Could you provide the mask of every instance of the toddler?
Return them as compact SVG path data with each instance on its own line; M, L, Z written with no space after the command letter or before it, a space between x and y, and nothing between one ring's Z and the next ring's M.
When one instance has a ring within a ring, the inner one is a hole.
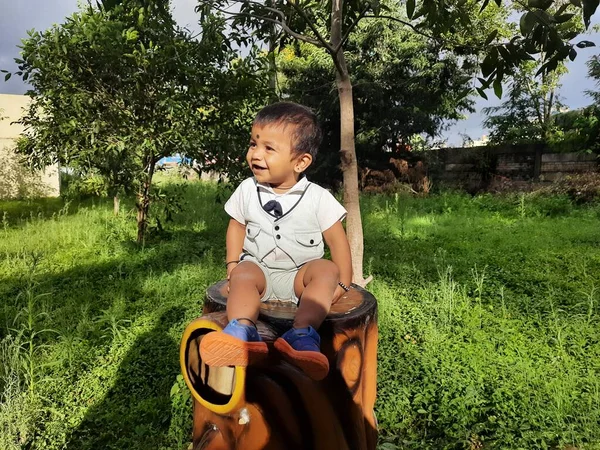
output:
M341 221L346 217L346 210L326 189L308 181L304 173L316 157L322 134L315 115L309 108L290 102L280 102L265 107L257 115L253 124L246 160L254 176L241 183L224 206L230 218L226 238L226 261L229 290L226 310L229 322L222 332L209 333L201 341L200 350L203 361L210 366L245 366L266 356L268 349L255 328L261 302L271 300L293 301L298 305L292 328L277 339L274 345L284 358L315 380L323 379L329 371L328 359L320 352L320 337L317 331L329 312L331 305L348 290L352 276L349 244ZM330 249L331 261L323 259L323 239Z

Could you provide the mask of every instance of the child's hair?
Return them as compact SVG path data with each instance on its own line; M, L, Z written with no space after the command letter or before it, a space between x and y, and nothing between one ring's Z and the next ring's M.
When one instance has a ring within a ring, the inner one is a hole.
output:
M292 152L296 154L309 153L315 160L322 138L322 132L315 114L307 107L291 102L279 102L267 106L260 110L254 120L254 125L263 126L270 124L294 125L293 138L293 145Z

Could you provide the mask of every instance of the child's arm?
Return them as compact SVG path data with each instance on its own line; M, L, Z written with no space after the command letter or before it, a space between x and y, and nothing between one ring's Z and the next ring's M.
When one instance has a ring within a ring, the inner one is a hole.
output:
M352 268L350 248L348 240L344 229L340 220L335 223L335 224L323 232L324 239L330 249L332 261L336 264L340 272L340 282L346 286L350 286L352 279ZM333 302L334 304L346 291L339 285L334 293Z
M239 257L242 252L244 239L245 239L245 226L231 217L226 234L226 262L234 261L238 261ZM237 266L236 262L231 264L227 264L227 279L229 280L231 271Z

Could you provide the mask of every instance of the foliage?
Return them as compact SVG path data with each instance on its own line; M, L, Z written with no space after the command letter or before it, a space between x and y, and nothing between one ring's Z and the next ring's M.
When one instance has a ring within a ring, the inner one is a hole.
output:
M484 108L484 112L487 116L483 125L491 130L489 137L491 144L527 144L541 142L547 142L553 139L557 131L554 122L554 114L561 109L562 104L556 94L560 86L559 79L566 71L564 65L551 73L538 78L533 75L540 65L532 61L523 63L519 71L513 78L510 88L508 97L501 106Z
M551 148L558 152L598 152L600 149L600 112L595 104L580 109L561 113L554 116L554 122L556 130L549 141Z
M379 350L377 415L383 448L424 449L457 448L566 448L568 444L582 449L600 446L600 388L598 298L600 255L597 240L598 203L579 206L564 196L472 196L443 192L425 199L408 196L363 196L368 270L376 276L371 289L379 301ZM0 423L21 424L22 448L180 449L188 446L192 424L190 395L179 377L178 350L183 327L200 314L205 288L226 275L222 264L227 216L215 202L219 190L214 184L186 183L183 195L187 206L185 213L175 215L168 235L161 240L149 240L144 248L130 245L137 231L127 215L113 217L110 201L94 199L64 204L58 199L0 202L0 279L0 374L1 390ZM23 372L23 340L29 317L33 317L34 390ZM165 180L160 189L170 193L182 183ZM7 389L5 379L13 379L17 373L20 389ZM135 199L124 199L129 211Z
M216 145L214 141L227 142L224 136L239 136L250 115L253 103L245 100L253 90L258 64L239 57L224 37L224 22L217 20L208 21L199 42L186 31L177 28L163 1L126 0L108 11L87 6L60 25L43 32L32 32L23 43L22 59L18 60L21 76L34 87L29 93L33 100L22 122L26 131L18 146L33 166L43 166L56 161L83 176L99 175L105 179L110 194L138 192L138 219L142 238L147 219L151 183L156 162L163 157L179 153L197 158L202 168L218 155L221 162L230 159L231 149ZM218 169L228 169L232 165L222 164ZM218 123L230 124L224 130Z
M461 111L471 111L471 81L476 69L476 57L466 55L459 58L450 53L440 54L440 46L393 21L374 20L361 22L344 47L353 88L357 154L360 166L364 166L367 160L388 162L391 151L411 145L415 137L424 134L432 137L438 135L446 123L462 118ZM284 97L311 106L323 120L325 140L323 158L319 156L313 178L332 184L332 174L339 163L333 149L340 149L340 112L334 82L334 65L323 50L308 44L302 43L286 45L279 53L277 66L281 73L280 86ZM491 8L481 15L477 28L482 35L503 20L504 10ZM467 35L466 30L458 29L454 38L458 41L461 35ZM470 40L476 39L475 33L471 33Z
M553 117L556 131L549 141L551 147L557 151L598 153L600 150L600 93L594 90L590 90L585 93L592 98L594 102L592 105L572 111L557 114ZM600 59L596 56L592 56L588 62L588 76L597 82L600 82Z

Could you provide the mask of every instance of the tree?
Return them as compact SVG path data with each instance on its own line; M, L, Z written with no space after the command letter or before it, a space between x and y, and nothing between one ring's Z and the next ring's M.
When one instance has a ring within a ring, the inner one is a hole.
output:
M554 116L562 106L556 91L561 87L559 81L561 76L567 71L562 63L555 71L537 78L533 76L540 66L534 61L527 61L522 64L520 71L514 75L510 87L508 97L501 106L484 108L484 112L487 116L484 122L484 126L491 129L490 136L490 144L525 144L551 141L556 131Z
M335 77L339 102L340 122L340 156L344 189L344 204L348 212L346 223L352 255L354 283L365 285L370 279L363 276L363 233L359 202L358 170L355 146L353 87L344 48L360 21L368 19L384 19L400 23L428 39L438 39L443 43L446 32L447 41L452 41L452 47L461 47L463 53L469 53L472 46L468 39L462 44L459 39L453 39L453 35L468 36L464 33L455 33L459 30L478 30L470 26L469 16L453 5L426 0L418 10L414 0L407 2L407 17L381 14L389 9L379 2L333 0L329 2L306 2L279 0L269 1L265 4L250 0L213 0L200 3L198 8L203 18L216 11L234 19L233 27L253 27L259 39L272 38L273 34L264 32L266 25L275 25L290 38L311 44L324 50L329 56L335 69ZM493 30L490 41L499 34L498 30ZM448 47L440 46L439 52L447 51ZM462 7L468 3L462 0ZM428 28L428 33L421 31ZM470 12L473 8L465 8Z
M471 81L477 70L476 55L457 56L451 52L440 53L440 45L432 39L426 39L394 21L370 20L359 24L347 43L345 49L353 85L357 159L361 167L374 167L377 163L389 160L391 151L410 144L416 135L423 134L433 138L440 133L446 122L461 118L463 112L472 110ZM339 108L333 83L335 69L326 51L303 42L286 45L280 53L277 64L282 74L281 86L285 97L315 108L323 120L324 135L323 156L317 159L317 171L313 170L311 177L330 183L338 178L332 176L339 161L328 151L339 147ZM498 23L503 23L505 11L499 8L491 8L481 14L477 29L484 40L490 29L498 29ZM501 28L501 33L508 34L510 30ZM454 39L467 39L455 34Z
M219 24L214 22L204 30L203 40L197 41L176 26L164 1L128 0L107 8L86 7L66 20L64 24L42 32L30 32L29 38L23 42L22 59L18 60L20 75L34 88L27 93L33 98L29 110L22 120L27 130L19 143L19 150L33 166L43 166L55 161L85 173L100 173L107 181L118 211L118 192L136 192L137 201L138 243L143 241L147 226L150 203L150 190L157 160L174 153L193 154L206 133L205 122L215 104L215 95L222 92L223 74L232 67L231 62L236 56L227 45L214 46ZM229 84L235 79L245 80L249 69L241 62L226 76Z
M272 26L276 26L290 38L306 42L325 49L334 64L340 107L340 156L344 181L344 203L348 210L347 227L353 259L354 282L364 285L369 281L362 276L363 236L358 193L358 174L354 140L354 119L352 85L344 52L344 46L359 22L368 18L392 20L405 25L417 33L436 40L443 44L440 51L454 51L460 54L487 53L481 62L480 95L486 96L484 90L493 85L496 95L501 96L503 78L511 74L522 60L532 59L532 55L542 51L544 61L539 73L546 73L555 70L560 62L568 57L572 59L576 56L575 44L569 43L578 33L565 32L560 25L571 20L577 12L582 11L586 28L600 0L576 0L563 4L552 15L546 11L554 4L554 0L529 0L520 22L520 34L508 41L500 42L498 30L493 30L483 42L462 44L452 39L457 29L478 30L472 26L471 8L464 8L469 0L443 2L424 0L418 4L415 0L406 1L406 16L385 15L387 8L378 1L336 0L329 2L270 0L263 4L253 0L202 0L197 8L201 13L201 20L211 16L215 10L234 19L234 26L251 27L257 30L258 39L273 38ZM583 40L576 45L583 48L595 44ZM485 10L491 2L483 0L481 10ZM268 35L263 32L264 28L270 28ZM111 5L120 0L110 0ZM501 0L495 0L500 6Z
M589 90L585 93L593 99L593 103L583 108L558 114L554 118L554 122L557 129L556 136L550 144L558 150L572 152L600 152L600 92L593 90ZM596 81L596 85L600 84L600 59L596 54L587 61L588 71L588 76Z

